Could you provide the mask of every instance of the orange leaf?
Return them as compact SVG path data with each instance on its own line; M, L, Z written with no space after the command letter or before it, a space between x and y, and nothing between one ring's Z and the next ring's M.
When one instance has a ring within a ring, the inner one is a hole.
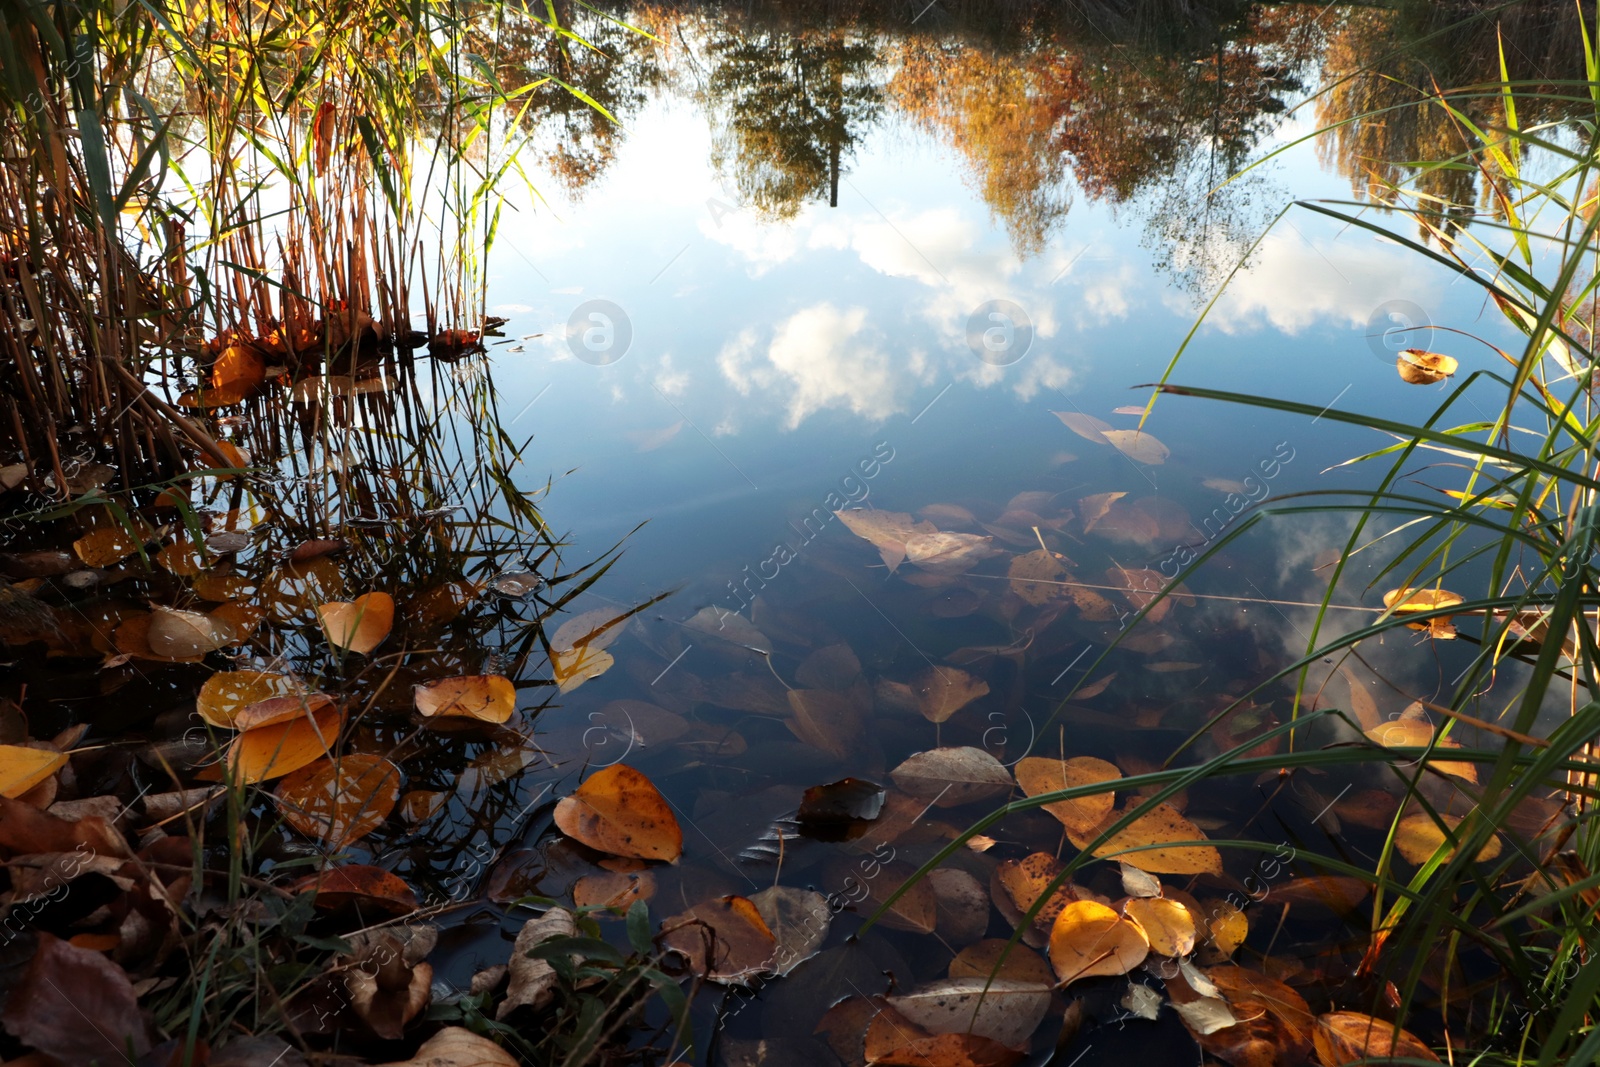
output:
M13 745L0 745L0 796L16 799L54 774L66 763L68 758L65 754L47 749Z
M352 603L335 602L325 603L316 610L329 643L343 650L368 655L388 636L393 624L395 602L388 593L372 592L359 597Z
M242 733L234 739L228 750L227 762L235 781L241 784L250 784L282 776L305 766L330 753L341 723L341 713L330 705L312 716L301 715Z
M1122 773L1113 763L1093 757L1075 757L1067 760L1039 757L1028 757L1019 761L1014 769L1017 781L1025 793L1030 796L1120 779ZM1114 793L1109 790L1103 793L1045 804L1044 808L1070 830L1082 834L1094 830L1114 808Z
M1148 956L1150 945L1142 926L1135 920L1120 915L1108 906L1084 899L1067 905L1057 917L1052 928L1049 946L1050 960L1063 985L1084 977L1127 974Z
M555 825L565 834L594 849L614 855L674 862L682 852L682 831L666 800L645 775L621 763L597 771L571 795L558 802L554 814Z
M379 828L388 817L399 799L400 771L394 764L378 756L354 754L333 760L315 762L286 776L276 789L274 800L287 822L301 833L320 840L332 848L341 848Z
M316 892L316 906L325 909L334 909L353 902L372 902L394 913L404 914L417 909L416 893L401 879L387 870L367 865L352 864L328 869L301 879L289 887L295 893Z
M416 686L414 697L417 710L426 717L468 717L499 724L507 721L515 709L516 691L510 680L500 675L479 675L451 678Z
M1395 1024L1361 1013L1346 1010L1321 1015L1312 1034L1319 1061L1326 1067L1333 1067L1388 1058L1411 1058L1440 1063L1438 1057L1416 1037L1403 1030L1396 1031Z

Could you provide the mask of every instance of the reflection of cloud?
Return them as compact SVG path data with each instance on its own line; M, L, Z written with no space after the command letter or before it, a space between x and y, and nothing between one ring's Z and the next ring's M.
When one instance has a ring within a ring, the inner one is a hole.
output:
M666 353L661 357L654 384L659 391L667 396L680 397L684 394L689 384L690 377L687 371L674 369L672 353Z
M814 412L831 408L879 419L903 410L896 394L918 376L920 359L914 352L906 363L896 366L866 326L867 313L864 308L839 309L826 302L799 311L778 325L768 346L761 353L755 334L747 329L722 349L717 362L730 383L744 396L757 390L788 395L786 426L792 430Z
M792 259L802 244L795 224L763 221L752 210L719 211L715 217L702 218L698 224L699 232L704 236L735 251L749 264L751 277L760 277L775 267Z
M1206 320L1230 335L1257 328L1265 323L1293 335L1324 319L1356 326L1367 322L1373 311L1397 292L1419 293L1425 286L1409 261L1382 247L1345 244L1318 249L1293 230L1271 234L1261 242L1249 268L1237 274ZM1426 306L1431 287L1420 298Z

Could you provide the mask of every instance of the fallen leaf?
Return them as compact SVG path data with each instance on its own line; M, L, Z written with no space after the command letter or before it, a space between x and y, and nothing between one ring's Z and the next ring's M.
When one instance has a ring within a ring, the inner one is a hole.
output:
M516 708L516 691L512 681L500 675L474 675L439 680L414 687L414 699L417 710L425 717L467 717L498 724L507 722Z
M1152 875L1126 862L1118 861L1124 893L1134 898L1159 897L1162 891L1161 882Z
M1195 1021L1185 1012L1184 1019L1205 1051L1237 1067L1266 1067L1303 1063L1311 1048L1313 1017L1301 994L1278 980L1251 970L1231 965L1208 968L1203 973L1186 964L1183 969L1184 982L1199 995L1198 1004L1221 997L1237 1022L1208 1030L1195 1023L1211 1024L1220 1019L1212 1005L1195 1011ZM1182 986L1170 985L1168 991L1177 997Z
M1208 935L1204 948L1209 950L1203 954L1216 961L1229 958L1248 935L1248 918L1242 910L1228 901L1218 900L1205 904L1205 915Z
M935 723L944 723L958 710L990 692L986 682L964 671L951 667L934 666L920 676L914 686L918 696L919 709L924 717Z
M33 956L9 994L0 1017L7 1031L22 1043L65 1064L119 1064L129 1060L128 1052L140 1057L150 1049L147 1029L131 982L122 968L98 952L74 946L45 932L40 932Z
M1101 433L1107 442L1134 461L1146 465L1162 465L1170 455L1170 451L1162 442L1146 431L1108 429Z
M1108 906L1093 901L1081 900L1068 904L1057 917L1052 927L1049 944L1050 960L1063 986L1084 977L1127 974L1147 957L1150 947L1146 934L1137 921L1121 915Z
M1446 832L1427 814L1419 813L1407 816L1400 821L1395 833L1395 847L1406 860L1419 866L1430 860L1439 849L1447 844ZM1499 836L1491 836L1476 856L1475 862L1489 862L1500 855L1502 848ZM1457 816L1441 815L1443 822L1453 832L1463 820ZM1446 860L1455 853L1453 847L1446 850Z
M773 649L772 641L741 614L713 607L705 607L683 624L686 628L722 639L736 645L769 655Z
M1075 757L1065 760L1043 757L1027 757L1016 763L1015 770L1018 785L1030 797L1058 791L1120 780L1123 776L1115 764L1093 757ZM1043 808L1072 832L1081 835L1091 835L1114 809L1115 799L1112 789L1101 793L1047 803Z
M1185 1003L1174 1002L1173 1006L1189 1029L1198 1036L1210 1035L1217 1031L1235 1026L1238 1022L1227 1002L1217 998L1204 997Z
M396 914L405 914L415 910L418 904L415 892L397 875L377 867L360 864L348 864L329 868L301 879L291 885L291 891L297 893L314 892L316 906L325 909L336 909L352 903L372 904Z
M991 911L991 903L988 890L976 877L964 870L946 867L931 871L926 877L934 892L936 907L936 933L948 943L965 945L980 939L988 929Z
M906 558L912 563L933 573L945 575L959 574L1000 551L991 547L992 538L980 535L948 532L914 534L905 544Z
M850 696L829 690L794 690L787 691L787 699L794 716L788 722L789 729L801 740L837 758L843 759L852 754L864 735L864 707Z
M1121 1006L1135 1016L1151 1021L1155 1021L1159 1018L1160 1008L1164 999L1150 987L1132 981L1129 985L1127 992L1120 1002Z
M916 522L910 514L875 510L853 509L833 512L851 532L873 544L890 571L894 572L906 557L906 544L913 536L938 532L931 522Z
M800 663L795 672L795 679L801 688L847 690L861 675L861 663L851 648L847 644L839 643L816 650Z
M1008 860L998 866L991 877L991 893L997 907L1013 926L1017 926L1063 869L1062 863L1049 853L1036 852L1020 860ZM1047 944L1056 918L1070 903L1087 898L1089 894L1068 880L1057 887L1049 899L1039 910L1023 936L1027 944L1040 948Z
M228 636L219 629L208 616L200 613L163 607L154 606L146 635L148 646L156 655L173 659L182 659L204 655L228 643Z
M876 1067L1011 1067L1023 1058L1023 1053L988 1038L972 1034L944 1034L920 1038L900 1047L889 1049L868 1062Z
M381 1065L381 1067L520 1067L520 1060L489 1040L461 1027L452 1026L443 1029L421 1045L413 1058Z
M770 970L776 975L783 976L820 951L830 929L832 913L825 896L813 890L781 886L772 886L753 895L749 898L777 943Z
M368 655L388 636L394 621L394 600L387 592L372 592L356 598L353 602L329 602L317 607L318 618L330 644L345 651Z
M654 876L648 870L628 872L609 871L596 875L587 875L576 880L571 888L574 905L579 908L602 908L624 912L636 900L649 900L654 896L656 885Z
M1067 570L1053 554L1041 548L1028 553L1013 557L1008 567L1011 590L1026 603L1039 606L1060 595L1061 587L1057 583L1067 574Z
M1162 956L1175 957L1187 956L1193 951L1196 943L1196 922L1186 906L1178 901L1157 897L1129 898L1122 906L1123 913L1137 921L1145 931L1152 952Z
M1204 840L1207 835L1169 804L1161 803L1114 835L1093 852L1099 858L1116 857L1129 864L1153 873L1172 874L1223 874L1221 854L1214 846L1200 845L1157 847L1167 842ZM1077 835L1069 826L1068 836L1078 848L1085 848L1099 834L1096 830ZM1114 812L1105 819L1107 827L1127 812Z
M271 697L251 703L234 714L232 727L240 731L248 731L286 722L296 718L313 717L331 708L334 702L330 695L318 692L307 692Z
M1075 433L1089 440L1103 444L1108 443L1104 433L1113 429L1111 424L1083 413L1051 412L1064 424Z
M229 747L227 761L233 780L240 784L250 784L285 775L330 754L341 724L341 713L331 705L310 716L303 715L238 734Z
M1457 360L1449 356L1418 349L1405 349L1397 355L1396 366L1400 378L1410 384L1434 384L1454 375L1459 365Z
M777 941L755 905L747 897L727 896L698 904L686 912L663 921L660 939L663 945L683 955L694 973L714 982L741 983L769 970L775 961Z
M394 809L400 794L400 770L392 762L374 755L352 754L331 760L313 763L284 777L273 794L276 804L287 822L302 834L319 840L332 849L340 849L379 828Z
M1408 1058L1440 1063L1437 1056L1415 1036L1391 1023L1359 1012L1339 1011L1318 1016L1313 1033L1313 1039L1318 1058L1324 1067L1334 1067L1389 1058Z
M120 525L103 527L90 531L73 543L74 552L85 565L95 568L111 567L139 550L148 538L135 537Z
M1447 737L1435 738L1434 729L1430 722L1408 719L1398 719L1366 731L1366 736L1378 744L1389 748L1425 748L1432 746L1436 751L1462 748L1460 744ZM1432 769L1476 784L1478 780L1476 765L1470 762L1441 760L1429 757L1427 764Z
M1055 977L1048 963L1033 950L1020 943L1014 944L1004 937L979 941L966 947L951 962L948 971L949 978L1000 978L1019 982L1038 983L1054 983Z
M796 819L805 830L820 830L825 839L831 831L862 821L876 819L884 804L885 792L882 786L866 780L851 777L832 783L810 787L804 791Z
M962 746L940 748L914 754L890 772L890 776L899 787L913 796L933 800L938 807L951 807L1008 794L1013 786L1012 776L994 756L978 748Z
M682 832L666 800L646 776L622 763L598 770L573 793L556 804L554 822L563 833L596 850L613 855L674 862L682 852Z
M560 937L577 937L578 931L573 914L562 907L552 907L543 914L527 921L518 933L507 965L508 977L507 996L496 1010L496 1019L503 1020L518 1007L529 1006L537 1013L544 1010L553 1001L559 980L553 965L545 959L530 957L529 953L545 941Z
M552 649L550 656L552 673L561 693L569 693L587 681L602 675L615 663L614 657L608 652L584 646L575 649L561 650Z
M1052 983L1024 983L1004 979L958 978L930 982L908 994L885 998L892 1007L911 1022L934 1034L971 1033L1013 1047L1025 1046L1047 1013L1052 999Z
M64 753L42 748L9 745L0 745L0 795L9 798L20 797L59 771L67 762L68 756Z

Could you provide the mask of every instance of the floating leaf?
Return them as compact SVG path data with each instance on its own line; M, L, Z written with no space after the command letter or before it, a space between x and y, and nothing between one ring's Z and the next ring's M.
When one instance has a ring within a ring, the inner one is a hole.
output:
M1191 1021L1189 1012L1183 1015L1204 1050L1237 1067L1260 1067L1303 1063L1311 1049L1313 1017L1304 999L1294 989L1266 975L1232 965L1213 967L1201 972L1186 963L1181 966L1187 985L1204 999L1223 998L1238 1022L1206 1031ZM1196 1022L1211 1023L1215 1018L1210 1010L1196 1010ZM1169 984L1169 991L1177 995L1178 990Z
M1124 892L1130 897L1138 898L1159 897L1163 889L1158 878L1127 863L1119 861L1121 877Z
M552 673L561 693L569 693L587 681L602 675L615 663L614 657L608 652L584 646L567 650L552 650L550 657Z
M629 616L608 607L583 612L565 621L549 639L552 650L563 651L584 647L600 650L609 647L622 633Z
M137 658L169 663L198 663L204 659L204 653L173 657L156 653L149 645L149 630L154 618L153 613L141 613L127 618L119 624L113 634L113 642L118 652Z
M910 514L872 510L853 509L833 512L851 532L873 544L890 571L894 572L906 557L906 543L916 535L936 533L938 528L929 522L916 522Z
M1242 910L1230 902L1219 900L1208 903L1205 907L1209 935L1207 947L1215 953L1216 958L1226 959L1242 944L1248 935L1248 918Z
M1461 748L1460 744L1449 738L1442 737L1435 740L1433 727L1429 722L1409 719L1399 719L1366 731L1366 737L1385 747L1400 748L1426 748L1431 745L1436 751ZM1427 762L1432 769L1476 784L1478 780L1476 765L1470 762L1446 761L1430 758Z
M315 892L317 908L335 909L351 903L374 904L392 913L405 914L415 910L418 903L415 893L403 880L391 872L370 865L351 864L326 869L298 880L289 889L296 893Z
M450 1026L442 1029L419 1047L415 1056L405 1061L390 1062L379 1067L520 1067L520 1061L513 1055L490 1040L462 1027Z
M776 948L771 967L772 972L779 976L786 975L801 963L818 954L830 930L832 912L825 897L816 891L783 886L773 886L749 897L775 940Z
M622 763L597 771L572 794L556 804L554 822L563 833L596 850L614 855L674 862L682 852L682 831L666 800L646 776Z
M1358 1012L1340 1011L1318 1016L1312 1037L1322 1067L1335 1067L1390 1058L1406 1058L1440 1062L1431 1049L1413 1035L1389 1022Z
M1131 459L1144 465L1162 465L1170 455L1170 451L1162 442L1146 431L1109 429L1101 433L1105 440Z
M917 693L919 709L925 718L934 723L942 723L948 720L956 711L990 692L986 682L964 671L952 667L934 666L920 676L914 686Z
M368 655L387 637L393 625L394 613L394 601L388 593L372 592L356 598L352 603L332 602L323 604L317 609L319 620L330 644L345 651Z
M1017 782L1029 797L1052 792L1122 779L1121 771L1111 762L1092 757L1076 757L1065 760L1042 757L1028 757L1019 761L1015 768ZM1103 793L1048 803L1044 808L1071 831L1080 835L1088 835L1103 823L1115 806L1114 792L1108 790Z
M220 631L211 618L200 613L155 606L145 636L151 651L157 655L176 660L202 656L228 643L228 635Z
M400 798L400 769L387 760L374 755L350 754L335 760L316 762L284 777L273 796L286 821L301 833L321 841L332 849L342 848L382 826Z
M1129 864L1154 873L1177 874L1223 874L1221 853L1213 846L1203 845L1160 847L1150 848L1168 842L1204 840L1207 835L1169 804L1162 803L1114 835L1093 852L1095 856L1103 858L1113 856ZM1069 828L1068 836L1078 848L1086 847L1097 834L1093 831L1078 835ZM1122 817L1123 812L1115 812L1106 819L1106 825Z
M1447 844L1448 839L1444 830L1427 814L1420 813L1407 816L1401 820L1395 834L1395 848L1410 862L1419 866L1430 860L1439 849ZM1500 855L1502 848L1499 836L1491 836L1477 854L1475 862L1489 862ZM1453 832L1463 820L1457 816L1441 815L1444 824ZM1452 847L1446 850L1446 859L1455 853Z
M1454 375L1459 365L1457 360L1448 356L1419 349L1407 349L1400 352L1396 361L1397 372L1402 380L1410 384L1434 384Z
M820 830L825 840L840 839L829 836L829 832L854 823L877 818L884 804L885 792L882 786L866 780L851 777L832 783L808 788L803 795L797 817L803 828Z
M1447 590L1404 588L1388 591L1383 598L1384 606L1398 616L1445 609L1464 603L1464 597ZM1407 624L1416 629L1427 629L1428 622ZM1451 616L1439 616L1436 621L1447 621Z
M660 938L663 945L684 955L694 973L713 981L738 983L768 971L776 959L777 941L754 903L745 897L727 896L697 905L686 912L663 921Z
M1106 431L1114 430L1110 423L1082 413L1052 412L1061 422L1078 435L1094 442L1104 444L1109 443L1105 436Z
M500 675L474 675L446 679L415 686L414 699L417 710L425 717L467 717L497 724L506 723L516 708L516 691L512 681Z
M340 711L330 705L314 715L298 715L290 719L244 732L235 738L228 751L227 761L234 781L241 784L250 784L285 775L330 754L341 723Z
M96 568L111 567L139 550L145 539L133 536L122 525L101 527L87 533L73 543L73 549L85 565Z
M579 908L604 908L625 912L635 900L647 901L654 896L656 885L654 877L649 871L609 872L581 877L572 886L573 903Z
M1033 950L1020 943L1014 944L1004 937L979 941L966 947L951 962L948 972L949 978L1000 978L1020 982L1035 982L1054 983L1055 977L1048 963Z
M243 732L285 722L297 718L314 716L333 706L334 702L331 696L318 692L307 693L295 692L284 696L270 697L253 703L238 711L233 718L233 727Z
M913 796L933 800L940 807L949 807L1008 794L1013 786L1012 776L993 755L975 747L945 747L914 754L889 773L899 787Z
M934 1034L971 1033L1014 1047L1025 1046L1043 1019L1051 1003L1052 983L1025 983L1005 979L957 978L931 982L908 994L885 998L892 1007L911 1022Z
M68 758L66 754L49 749L6 744L0 746L0 796L18 798L53 775L67 763Z
M1174 1001L1173 1006L1189 1029L1198 1036L1205 1036L1236 1025L1238 1021L1226 1001L1211 997L1203 997L1196 1000L1182 1003Z
M1138 922L1119 914L1108 906L1093 901L1079 900L1067 905L1057 917L1052 927L1049 944L1050 960L1063 986L1084 977L1126 974L1146 959L1150 948L1147 937Z
M1187 956L1194 950L1196 939L1196 924L1194 918L1185 905L1177 901L1158 897L1129 898L1122 906L1123 913L1138 921L1148 938L1151 951L1159 955L1173 957Z
M1063 864L1049 853L1036 852L1020 860L1008 860L998 866L991 877L991 893L997 907L1013 926L1017 926L1039 898L1062 872ZM1056 888L1047 902L1039 908L1032 923L1023 935L1027 944L1038 947L1046 945L1055 920L1067 905L1091 895L1069 881L1064 881Z

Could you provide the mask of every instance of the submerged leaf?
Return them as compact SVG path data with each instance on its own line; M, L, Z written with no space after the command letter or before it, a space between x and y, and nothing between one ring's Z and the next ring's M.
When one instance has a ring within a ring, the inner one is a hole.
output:
M1108 906L1083 899L1067 905L1057 917L1052 927L1049 945L1050 960L1063 986L1084 977L1126 974L1147 958L1150 947L1146 934L1137 921L1121 915Z
M1406 860L1419 866L1429 861L1440 848L1446 846L1448 840L1444 830L1427 814L1419 813L1404 817L1395 831L1395 847ZM1488 862L1499 856L1502 850L1499 836L1491 836L1478 852L1475 862ZM1463 820L1457 816L1441 815L1444 824L1453 832ZM1446 860L1454 853L1454 847L1446 848Z
M1027 757L1018 762L1015 768L1018 784L1029 797L1052 792L1122 779L1121 771L1111 762L1092 757L1076 757L1065 760L1042 757ZM1045 809L1071 831L1081 835L1088 835L1098 827L1113 810L1115 802L1113 791L1109 789L1102 793L1045 804Z
M934 1034L972 1033L1012 1047L1023 1047L1043 1020L1052 999L1051 984L985 978L949 978L928 983L908 994L886 997L888 1003L903 1016L918 1026Z
M1161 803L1114 835L1093 852L1096 857L1114 857L1128 864L1153 873L1172 874L1223 874L1223 867L1220 850L1208 845L1192 845L1157 847L1169 842L1205 840L1206 834L1169 804ZM1096 830L1079 834L1068 828L1068 836L1078 848L1086 847L1098 834ZM1107 826L1122 817L1126 812L1115 812L1106 819Z
M918 698L919 709L924 717L935 723L944 723L958 710L990 692L986 682L962 670L952 667L934 666L920 676L914 685Z
M343 847L379 828L392 812L400 796L400 769L387 760L374 755L352 754L342 758L314 763L283 778L273 796L286 821L306 836L316 838L335 850Z
M933 800L940 807L950 807L1009 793L1013 785L1011 775L992 754L973 747L946 747L914 754L889 773L894 782L912 796Z
M1313 1038L1318 1057L1324 1067L1335 1067L1390 1058L1406 1058L1440 1062L1437 1056L1416 1037L1392 1023L1359 1012L1340 1011L1318 1016L1313 1034Z
M873 544L891 573L906 559L906 543L917 535L937 533L937 528L930 522L916 522L910 514L872 510L853 509L833 512L851 532Z
M739 896L726 896L699 904L683 913L663 921L660 939L663 945L684 955L693 973L714 981L739 983L771 969L777 953L778 942L753 901Z

